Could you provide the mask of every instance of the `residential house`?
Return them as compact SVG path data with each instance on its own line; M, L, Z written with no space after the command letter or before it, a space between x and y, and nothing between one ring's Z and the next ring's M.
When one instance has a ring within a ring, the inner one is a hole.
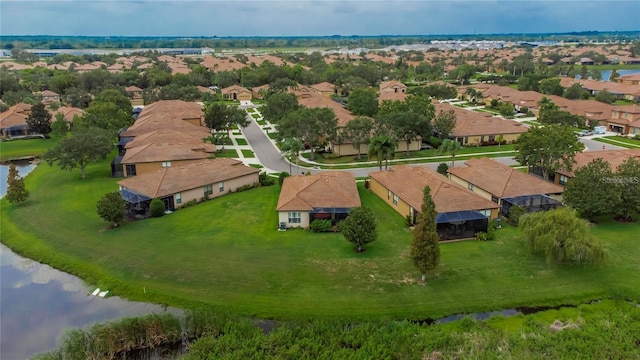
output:
M618 82L622 84L636 85L640 85L640 74L631 74L627 75L620 76L615 80Z
M144 105L143 98L143 89L140 88L136 86L127 86L126 88L125 86L125 91L130 99L132 106L135 106Z
M465 187L484 198L501 205L501 211L503 215L508 216L509 208L514 205L524 206L529 212L552 209L561 206L561 195L564 190L563 187L546 181L536 176L520 171L489 158L474 158L466 161L465 166L448 169L449 176L452 181Z
M239 160L221 158L195 161L178 166L164 168L119 181L120 193L127 203L128 214L132 217L145 217L149 214L148 210L150 201L155 198L162 200L165 206L165 210L173 211L182 207L189 203L196 203L206 199L212 199L230 193L242 187L253 186L259 183L259 169L243 165Z
M183 142L164 142L156 141L133 147L126 148L126 150L120 161L123 167L123 176L126 177L134 176L155 171L164 168L176 166L196 160L206 159L215 156L216 150L215 145L203 143L194 138L193 141Z
M625 149L623 150L614 150L592 151L581 152L576 154L574 160L574 164L571 170L563 169L558 170L555 174L555 183L564 186L575 176L575 171L596 159L601 159L609 163L614 172L620 164L630 157L634 157L640 160L640 149Z
M302 175L285 177L282 187L276 209L278 211L280 224L287 228L296 227L308 227L314 219L331 219L334 224L346 218L350 210L361 205L360 199L354 176L351 172L330 171L314 175Z
M407 87L406 85L398 81L392 80L390 81L384 81L379 84L379 89L380 93L387 92L402 93L406 93Z
M488 228L488 222L498 216L499 210L499 205L473 192L442 175L426 167L418 166L401 165L392 167L389 171L379 171L370 173L370 190L395 209L398 213L407 218L414 224L417 220L418 214L422 206L424 188L428 185L437 211L436 223L438 232L441 240L473 238L478 231L486 232Z
M251 90L251 91L253 98L260 99L264 99L265 95L266 95L268 90L269 90L269 84L265 84L260 86L254 87Z
M249 101L252 99L252 95L251 91L245 88L238 85L232 85L221 90L224 100L241 101Z
M50 105L55 102L60 102L60 95L50 90L45 90L40 93L42 97L42 103L46 106Z
M10 107L9 109L1 113L0 114L0 134L2 137L7 139L24 137L34 135L40 135L31 131L28 126L26 121L31 111L31 105L23 103L19 103Z
M520 135L529 129L520 123L515 121L493 116L488 113L483 113L462 109L451 105L447 103L434 103L436 113L453 110L456 115L456 124L452 132L451 137L460 144L466 146L475 146L492 144L496 144L500 136L504 142L511 143L516 142Z
M329 96L337 95L337 90L336 86L328 82L323 82L309 86L310 89L322 95Z
M61 106L54 111L50 109L49 111L52 117L52 121L56 120L56 114L62 114L63 118L68 124L70 129L75 119L84 115L84 110L78 108L65 106Z
M640 135L640 105L633 104L635 105L616 106L612 107L611 120L610 118L607 125L609 129L623 135Z

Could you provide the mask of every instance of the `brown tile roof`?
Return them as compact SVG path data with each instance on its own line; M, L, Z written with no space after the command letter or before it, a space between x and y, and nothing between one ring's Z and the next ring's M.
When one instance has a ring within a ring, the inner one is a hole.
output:
M221 91L223 95L227 94L231 94L235 92L238 93L242 93L246 92L247 93L251 93L248 89L238 85L234 85L221 89Z
M455 183L451 180L428 168L420 166L414 167L407 165L393 166L389 171L383 171L373 172L369 174L372 179L374 179L418 211L422 208L423 192L425 186L429 186L431 191L431 195L434 201L437 213L443 213L459 211L495 209L499 205L484 198Z
M54 92L50 90L45 90L41 92L41 95L44 96L59 96L59 94Z
M248 65L243 64L236 60L230 59L229 58L225 59L214 56L205 56L203 60L200 64L208 69L216 72L221 71L229 71L243 68Z
M142 135L160 129L168 129L187 134L199 138L210 136L210 131L206 127L193 125L183 120L194 119L200 119L202 122L203 114L202 106L196 103L177 100L163 100L146 106L132 126L127 129L121 136L124 137L133 137Z
M197 160L209 158L215 154L215 145L202 143L157 142L153 142L135 147L128 148L122 158L122 164L131 164L155 162L186 160Z
M202 139L186 133L176 131L172 129L162 129L158 130L155 130L145 134L135 137L136 138L125 145L125 149L135 148L144 145L157 143L162 144L190 144L195 146L199 146L203 144ZM214 149L216 145L206 144Z
M492 116L490 113L480 113L473 111L462 109L451 105L447 103L434 103L436 112L453 110L456 115L456 125L452 132L453 136L459 137L483 135L492 135L519 134L528 131L527 127L515 121Z
M610 164L614 172L622 162L628 158L633 157L640 159L640 149L626 149L624 150L614 150L592 151L577 153L575 157L575 163L572 168L572 171L563 170L559 170L558 173L569 177L574 177L574 171L586 165L596 159L602 159Z
M201 187L207 185L229 180L247 175L258 173L260 170L255 168L243 165L240 161L231 159L221 158L196 161L184 165L166 168L153 172L139 175L119 181L118 184L123 187L148 196L152 198L157 198Z
M31 109L31 105L23 103L19 103L12 106L8 109L0 114L0 128L6 128L18 125L26 125L26 120Z
M203 86L198 86L198 91L205 93L214 94L216 94L216 91L213 90Z
M399 81L392 80L390 81L384 81L380 83L379 88L381 92L384 91L394 91L394 88L405 89L407 88L407 86Z
M82 109L73 107L62 106L55 110L56 111L49 110L52 116L52 121L55 121L55 116L57 113L61 113L66 121L70 123L74 121L74 117L78 116L79 117L84 115L84 111Z
M475 158L465 161L466 167L455 167L448 170L450 174L454 175L472 184L477 187L486 191L499 198L527 195L548 194L554 194L563 193L564 187L543 180L537 177L523 172L488 158L475 159Z
M354 175L348 172L332 171L313 175L302 175L285 177L282 187L277 206L277 211L309 211L315 208L351 208L360 206L361 204L356 184Z
M379 105L380 104L384 101L400 101L404 102L409 94L402 92L384 91L380 91L378 98Z
M141 92L144 90L136 86L127 86L126 88L125 86L125 91L128 92Z
M321 83L310 85L311 88L321 92L334 92L335 88L335 85L328 82L321 82Z
M333 110L335 114L338 121L338 127L343 127L351 120L355 117L350 111L345 108L340 104L328 97L315 93L311 93L307 95L309 96L299 98L299 104L311 108L329 108Z

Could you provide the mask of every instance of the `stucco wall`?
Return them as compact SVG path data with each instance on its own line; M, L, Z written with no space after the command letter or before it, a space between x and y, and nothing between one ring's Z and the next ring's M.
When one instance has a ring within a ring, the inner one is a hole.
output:
M246 185L252 185L259 182L258 173L256 173L233 179L223 181L224 189L221 193L219 190L219 183L217 182L211 184L213 193L207 198L211 199L216 198L229 193L231 191L236 191L240 187ZM200 202L204 195L204 186L201 187L181 192L181 204L175 204L176 208L183 207L186 202L196 199L196 202ZM174 196L174 204L175 202L175 194Z
M279 222L283 222L286 223L286 227L289 228L295 228L299 227L301 228L305 228L309 226L309 219L310 217L308 212L300 212L301 222L299 223L289 223L288 215L288 211L280 211L279 213L278 211L279 218ZM276 224L277 227L280 224Z
M381 184L372 178L370 181L370 190L373 192L395 210L404 217L410 214L410 206L406 202L399 198L397 206L393 202L394 193L389 194L389 190Z

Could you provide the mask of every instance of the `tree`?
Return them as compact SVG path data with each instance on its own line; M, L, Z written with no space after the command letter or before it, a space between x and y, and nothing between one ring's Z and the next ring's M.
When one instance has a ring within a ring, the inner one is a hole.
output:
M126 114L131 115L132 113L132 106L130 101L128 97L124 95L121 91L114 89L107 89L98 94L93 101L93 104L109 103L114 104Z
M113 144L112 137L108 131L98 128L87 128L78 131L74 131L72 136L64 138L53 148L49 150L44 154L43 159L50 165L57 163L62 170L72 170L78 167L81 171L81 178L85 180L85 168L89 163L104 159L110 153L113 148Z
M447 153L451 154L452 158L451 163L451 167L454 167L455 161L455 156L457 152L461 147L460 143L456 141L449 139L445 139L440 146L437 151L439 153Z
M155 198L151 200L149 209L152 217L161 217L164 215L165 207L163 201L157 198Z
M439 236L437 232L436 221L436 214L435 205L431 196L429 186L426 186L423 191L423 200L420 213L418 215L417 223L413 231L413 240L411 246L410 256L414 264L421 273L421 281L426 283L426 274L437 267L440 261Z
M369 141L373 127L373 119L366 117L356 117L348 122L343 129L342 134L343 138L352 142L353 147L357 150L357 159L360 160L361 158L360 148L362 144L365 144Z
M602 102L607 104L611 104L616 100L615 95L614 95L607 90L605 89L596 94L595 99L597 101Z
M85 110L85 114L78 119L74 124L74 128L100 128L106 130L111 133L113 137L122 129L128 127L132 122L131 110L128 114L116 104L108 102L100 102L98 103L94 103Z
M432 128L437 132L440 139L448 139L456 125L457 118L454 110L442 111L442 110L434 117Z
M447 176L449 167L446 163L440 163L437 168L437 172L443 175L443 176Z
M289 159L290 171L291 174L291 158L295 156L297 174L299 174L299 156L300 152L304 150L304 146L301 138L289 137L285 138L281 144L280 148L284 156Z
M619 202L620 196L619 191L616 186L607 186L606 182L613 178L613 172L609 163L601 159L596 158L591 162L575 171L574 176L567 184L563 195L563 199L566 204L576 210L578 215L587 219L594 220L597 216L613 214Z
M383 101L375 121L392 133L397 142L401 140L406 141L407 145L406 151L409 155L409 147L411 142L421 137L425 138L431 135L431 120L433 119L435 110L428 96L410 96L406 102L396 101Z
M377 159L380 171L382 171L382 161L385 160L385 170L389 169L388 168L388 159L394 157L395 151L398 145L396 141L392 138L386 135L379 135L371 138L369 142L368 155L369 159Z
M289 113L298 110L300 106L294 93L279 92L271 95L267 98L266 105L265 105L259 109L265 120L266 120L276 125L281 120Z
M15 165L12 162L9 167L7 178L7 185L5 197L9 202L15 205L19 205L28 199L29 193L24 184L24 179L20 176L18 171Z
M33 105L30 113L26 120L27 125L31 131L44 135L45 137L49 137L51 130L51 115L46 109L43 103L40 102Z
M214 102L210 102L205 105L204 114L205 122L208 128L215 131L221 131L228 132L235 125L241 126L243 127L248 125L247 114L245 111L234 106L230 106L220 103Z
M377 239L376 219L371 210L372 209L362 206L351 209L347 218L340 223L340 228L343 235L347 240L355 245L355 252L359 253L365 251L364 246L365 245L374 241Z
M97 214L106 221L112 224L115 228L123 221L125 212L126 203L118 191L114 191L105 194L97 203Z
M568 261L579 263L591 263L595 264L603 262L606 257L606 251L603 245L591 236L587 222L576 216L575 211L568 208L560 208L552 210L527 214L521 217L518 225L522 230L529 249L533 254L544 253L548 265L553 261L558 264Z
M616 79L620 76L618 72L614 69L613 69L609 78L609 81L616 81Z
M333 139L336 137L337 119L332 109L328 108L311 108L303 107L295 111L288 113L277 125L278 133L282 138L295 137L300 139L311 147L311 160L315 160L315 147L320 144L321 139Z
M617 209L623 220L631 222L633 213L640 213L640 160L636 158L631 157L626 159L623 163L619 165L615 174L616 183L616 187L621 199L620 204Z
M533 126L526 132L520 135L516 148L518 152L514 158L523 166L527 166L531 168L536 168L540 170L544 179L549 179L549 175L562 168L571 172L574 162L575 154L583 150L584 146L579 140L572 127L551 124L553 125Z
M539 108L538 117L540 119L544 119L546 114L544 113L560 109L558 107L555 103L554 103L548 98L544 96L543 96L539 102L538 103L538 110Z
M459 66L451 72L451 77L459 81L461 86L468 81L476 72L477 68L472 65L464 63Z
M499 106L499 112L504 118L511 119L513 118L515 114L515 110L513 105L507 102L501 102Z
M589 93L584 89L580 83L574 83L564 91L563 96L564 97L568 99L585 99L589 97Z
M61 113L56 113L55 117L55 121L52 123L51 128L51 134L57 137L62 137L66 135L69 129L67 122L64 118L64 115Z
M378 96L375 90L371 88L359 88L352 91L349 95L347 105L347 109L355 115L373 117L377 113L378 109Z
M560 78L550 78L541 80L539 84L539 88L540 92L544 94L562 96L564 90L560 82Z

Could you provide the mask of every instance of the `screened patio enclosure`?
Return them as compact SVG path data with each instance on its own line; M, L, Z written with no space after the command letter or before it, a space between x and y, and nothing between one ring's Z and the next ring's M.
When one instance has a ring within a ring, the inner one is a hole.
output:
M543 194L536 195L526 195L502 199L501 212L502 216L508 217L509 213L509 209L513 206L520 206L524 208L527 213L551 210L563 206L561 202Z
M143 219L150 216L149 208L152 198L129 189L122 189L118 191L127 204L126 207L126 214L128 218L135 219Z
M437 231L441 241L463 239L474 238L477 232L487 232L489 219L487 216L478 211L455 211L457 212L437 213L436 220Z
M328 219L332 221L332 225L336 225L342 220L346 219L350 210L349 208L315 208L309 212L309 221L311 222L316 219Z

